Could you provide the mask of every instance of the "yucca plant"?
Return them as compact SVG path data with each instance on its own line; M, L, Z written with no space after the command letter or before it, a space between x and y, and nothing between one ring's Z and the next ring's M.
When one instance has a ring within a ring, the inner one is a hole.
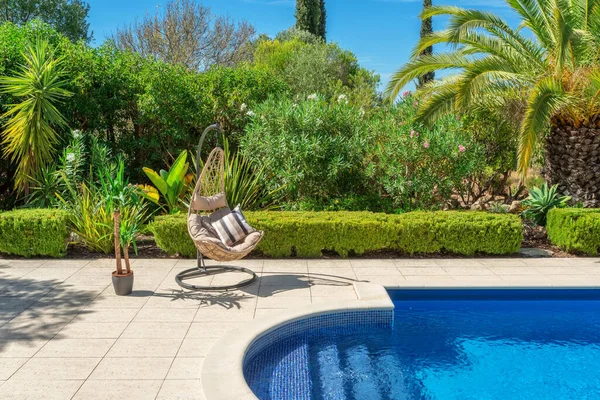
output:
M413 52L413 58L392 76L385 93L389 100L394 100L405 85L420 76L434 71L447 70L455 71L443 79L424 86L416 94L421 97L418 116L421 121L430 122L442 114L453 111L461 113L475 107L482 107L489 110L510 110L508 114L516 116L519 133L518 169L524 176L531 163L536 146L549 132L546 144L546 173L549 181L559 184L560 190L591 206L600 205L600 162L597 151L600 142L600 0L569 0L505 0L522 21L518 29L514 29L494 13L451 6L434 6L424 10L420 17L449 16L448 28L433 33L421 39ZM448 45L450 51L427 55L421 54L424 49L439 44Z
M547 183L545 183L540 187L535 187L529 190L529 197L521 202L522 204L529 208L523 212L523 217L533 219L539 226L546 226L547 212L553 208L561 208L566 207L571 197L558 194L558 185L555 185L549 188Z
M55 56L47 41L39 39L34 46L29 46L23 56L24 62L14 76L6 76L0 77L0 93L6 93L23 100L19 103L9 105L8 111L4 113L3 118L8 118L3 131L4 156L17 163L15 182L15 187L28 193L29 189L29 177L35 177L47 165L53 161L55 147L59 140L59 136L55 129L66 126L66 121L56 107L63 99L71 95L65 88L68 82L65 78L65 72L63 58Z

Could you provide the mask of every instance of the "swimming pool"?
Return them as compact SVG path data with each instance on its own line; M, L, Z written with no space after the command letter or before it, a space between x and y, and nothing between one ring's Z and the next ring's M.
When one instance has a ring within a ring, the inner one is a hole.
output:
M399 290L389 292L395 306L393 327L367 324L325 327L307 330L278 340L254 354L244 363L244 374L249 385L258 398L266 400L341 399L600 399L600 294L595 290Z

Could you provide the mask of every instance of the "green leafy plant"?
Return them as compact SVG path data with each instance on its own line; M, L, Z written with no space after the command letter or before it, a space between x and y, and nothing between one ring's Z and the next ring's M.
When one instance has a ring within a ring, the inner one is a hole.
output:
M144 185L140 186L142 196L156 204L166 208L169 213L176 213L182 210L182 201L188 189L190 177L186 177L190 165L186 162L187 158L187 151L183 150L179 155L168 171L160 169L159 173L145 166L143 170L154 185L154 188ZM164 202L164 206L160 201L161 197Z
M529 197L522 201L522 205L530 207L523 212L523 216L534 220L538 225L545 226L549 210L556 208L562 208L567 206L567 204L571 198L570 196L563 196L557 193L558 185L554 185L549 188L546 182L540 187L535 187L529 190Z
M69 216L67 211L55 209L22 209L0 213L0 252L27 257L40 256L61 257L66 254L68 239L70 232L68 224Z
M408 254L419 253L435 253L445 251L455 254L472 255L477 253L498 254L510 254L518 251L523 237L521 220L517 215L476 212L442 211L438 212L411 212L398 215L364 212L290 212L257 211L245 213L249 223L255 228L264 230L265 234L257 249L269 257L321 257L323 250L335 251L342 256L386 249ZM157 217L149 226L158 246L170 254L180 254L187 257L195 257L196 249L187 231L186 215L166 215Z
M4 127L4 156L10 156L17 164L15 186L20 190L28 191L29 185L28 178L37 175L40 170L52 161L59 138L55 127L66 127L66 121L56 106L65 98L72 94L65 88L68 82L65 78L64 59L60 57L55 57L47 41L38 40L34 46L29 46L23 55L24 61L15 76L6 76L0 77L0 93L6 93L22 99L21 103L13 104L3 116L8 119Z
M423 37L413 51L413 58L392 75L385 92L388 99L394 101L404 86L418 77L431 72L446 70L455 72L420 89L417 94L422 97L418 115L421 121L429 122L450 111L461 113L479 107L505 115L517 121L519 135L518 158L518 170L524 176L534 158L536 145L550 131L549 145L546 154L553 180L569 187L569 191L584 199L597 197L600 190L596 182L587 178L590 168L596 171L600 168L594 147L585 145L594 136L587 133L596 128L600 117L600 15L600 2L584 0L564 1L530 1L506 0L507 6L522 19L515 30L495 13L452 6L434 6L426 8L420 16L424 19L441 16L448 18L447 28ZM439 46L450 50L422 56L422 51L431 46ZM565 158L575 153L581 162L567 162ZM569 168L575 168L578 173L570 173Z
M548 211L546 230L547 228L548 237L553 244L569 252L576 253L583 253L592 256L598 256L600 249L600 209L565 208L561 209L556 208Z

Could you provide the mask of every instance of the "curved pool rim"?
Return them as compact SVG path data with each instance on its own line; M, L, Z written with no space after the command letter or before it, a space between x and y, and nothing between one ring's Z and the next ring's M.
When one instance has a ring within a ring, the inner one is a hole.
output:
M259 400L252 391L245 380L243 370L246 354L253 344L266 334L291 323L320 316L353 311L386 310L394 310L394 305L385 288L381 285L363 282L355 282L354 287L358 300L338 301L291 309L246 323L224 335L211 349L205 359L201 374L201 382L206 400Z

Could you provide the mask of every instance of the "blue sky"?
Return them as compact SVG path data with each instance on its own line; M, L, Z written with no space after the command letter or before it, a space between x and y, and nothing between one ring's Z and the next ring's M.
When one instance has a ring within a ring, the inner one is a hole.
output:
M392 73L408 59L411 50L418 39L420 26L418 15L421 10L421 0L326 0L328 40L339 43L342 48L353 50L362 66L380 73L384 85ZM259 33L265 33L272 36L294 24L294 14L295 0L203 0L203 4L211 7L213 12L220 15L228 15L234 19L245 19L254 25ZM155 11L165 0L88 0L91 7L89 20L94 34L95 44L99 44L117 28ZM470 8L486 9L497 13L514 25L518 22L505 5L504 0L433 0L433 4L452 4ZM444 21L434 19L434 29L443 29Z

